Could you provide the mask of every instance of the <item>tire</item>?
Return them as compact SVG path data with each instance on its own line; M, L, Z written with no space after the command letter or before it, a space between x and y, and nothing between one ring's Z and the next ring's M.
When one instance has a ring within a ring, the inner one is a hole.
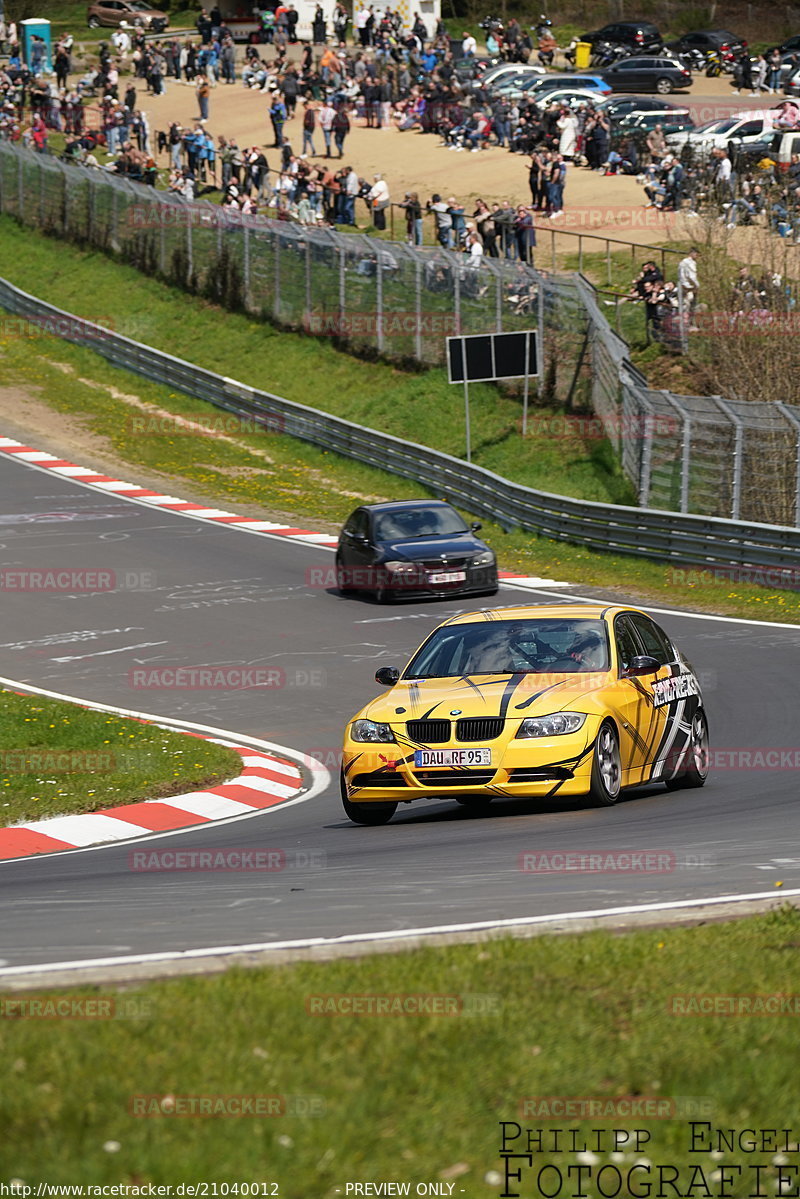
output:
M482 811L487 809L493 800L493 796L475 795L468 795L464 796L455 796L456 801L460 806L477 811Z
M680 775L666 782L667 789L671 791L702 787L707 779L709 767L708 726L705 712L701 709L696 712L692 722L690 737L690 744L687 754L686 766Z
M94 29L99 28L100 24L99 19L95 16L91 16L87 22L89 28Z
M398 805L392 802L384 803L353 803L348 799L343 771L340 775L340 790L343 807L345 814L353 823L368 826L376 826L388 824L394 814Z
M672 84L668 78L663 77L656 80L656 92L661 95L666 95L671 94L673 89Z
M596 739L593 757L589 795L597 806L610 806L616 803L621 793L621 772L619 739L615 726L609 721L605 721L600 727Z

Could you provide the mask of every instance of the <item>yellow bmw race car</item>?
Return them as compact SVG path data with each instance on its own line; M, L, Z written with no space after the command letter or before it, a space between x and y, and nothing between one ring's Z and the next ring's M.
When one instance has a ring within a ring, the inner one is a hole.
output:
M355 823L373 825L390 821L399 802L450 797L463 804L481 806L497 797L588 797L598 805L613 805L624 788L662 780L671 789L703 786L709 769L708 728L700 686L692 667L666 634L645 612L619 606L570 605L495 609L459 615L439 626L425 641L402 672L390 666L379 669L375 680L391 690L368 704L348 723L344 742L341 787L345 813Z

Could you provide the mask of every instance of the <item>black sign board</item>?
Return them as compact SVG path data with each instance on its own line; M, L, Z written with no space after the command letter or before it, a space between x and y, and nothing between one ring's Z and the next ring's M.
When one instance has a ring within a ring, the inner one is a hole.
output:
M536 329L530 331L447 337L448 369L449 383L455 383L489 381L538 375L538 337Z

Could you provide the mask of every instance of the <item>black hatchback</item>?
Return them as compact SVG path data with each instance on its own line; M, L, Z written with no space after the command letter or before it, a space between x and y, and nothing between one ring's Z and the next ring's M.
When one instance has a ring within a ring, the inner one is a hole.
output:
M337 585L340 593L369 592L379 603L402 597L495 594L498 588L497 564L493 551L475 535L482 526L476 522L469 527L454 508L441 501L418 500L390 502L359 507L351 514L340 533L336 556Z

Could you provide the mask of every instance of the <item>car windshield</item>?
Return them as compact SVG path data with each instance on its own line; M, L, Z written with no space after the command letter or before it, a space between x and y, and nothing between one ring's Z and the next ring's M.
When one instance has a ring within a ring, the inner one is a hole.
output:
M719 121L711 121L697 127L694 132L697 133L707 133L724 134L734 128L739 122L736 120L723 120Z
M609 667L608 635L604 620L577 618L555 619L501 620L446 626L436 630L414 657L403 674L404 679L446 678L485 674L546 673L568 674L589 671L607 671Z
M460 534L468 531L466 524L454 509L442 506L423 507L417 506L377 514L374 518L374 537L376 541L392 541L400 539Z

